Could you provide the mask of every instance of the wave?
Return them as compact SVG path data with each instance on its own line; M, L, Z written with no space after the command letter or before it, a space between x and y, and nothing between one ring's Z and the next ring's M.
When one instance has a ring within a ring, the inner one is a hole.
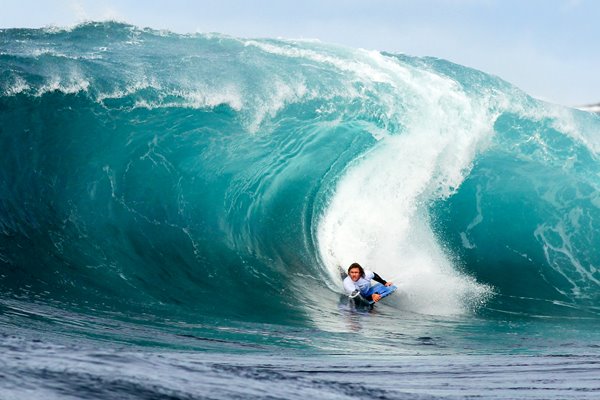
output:
M445 315L496 311L529 315L598 314L600 263L594 249L599 230L598 116L537 101L496 77L442 60L354 49L313 41L239 39L221 35L180 35L109 22L84 24L68 30L0 30L0 142L5 155L0 162L0 255L2 296L23 296L85 307L176 312L232 318L294 324L315 318L315 299L334 299L341 290L336 268L357 261L400 285L395 307L418 313Z

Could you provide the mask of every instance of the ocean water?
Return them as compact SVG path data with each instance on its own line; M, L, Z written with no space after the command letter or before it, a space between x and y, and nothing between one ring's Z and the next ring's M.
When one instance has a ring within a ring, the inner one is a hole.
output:
M536 100L498 77L439 59L348 48L316 41L245 39L215 34L182 35L105 21L66 29L0 29L0 398L5 399L290 399L403 398L591 399L600 397L600 116ZM397 292L371 309L354 305L344 296L336 268L358 262L399 286Z

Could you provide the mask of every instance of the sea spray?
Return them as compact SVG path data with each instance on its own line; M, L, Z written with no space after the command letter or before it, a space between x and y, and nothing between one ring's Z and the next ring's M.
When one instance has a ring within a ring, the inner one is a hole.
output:
M411 91L410 103L404 105L404 130L401 134L384 136L371 151L356 160L339 182L327 211L320 222L319 231L321 255L335 277L335 267L357 261L397 282L401 289L404 307L412 311L436 314L460 313L470 309L469 304L476 303L490 294L491 289L458 272L431 229L427 210L431 202L438 198L446 199L457 190L468 173L476 156L486 148L493 133L491 112L479 104L480 99L471 100L453 80L399 64L395 69L393 59L382 63L392 83L385 90L390 98L402 98L404 92Z

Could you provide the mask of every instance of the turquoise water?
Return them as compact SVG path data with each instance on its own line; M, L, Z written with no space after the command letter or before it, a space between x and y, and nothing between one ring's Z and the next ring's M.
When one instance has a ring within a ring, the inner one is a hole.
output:
M89 23L70 29L0 29L0 279L0 339L7 356L0 369L7 383L0 387L9 398L19 398L26 386L31 397L105 398L108 389L82 390L93 382L129 382L120 394L125 398L258 398L266 396L260 379L279 379L281 392L273 392L274 398L315 397L430 396L425 398L491 395L474 381L442 390L454 358L470 372L482 365L497 386L496 397L560 398L578 393L591 399L600 389L589 377L597 373L600 311L600 194L600 118L596 115L538 101L497 77L442 60L354 49L313 41L233 38L221 35L180 35L114 23ZM343 295L336 267L357 261L399 286L398 292L371 310L353 307ZM328 386L340 367L365 365L365 374L377 375L373 355L386 365L387 378L374 378L375 386L353 386L340 377L337 391ZM167 384L183 367L192 372L197 364L233 384L229 392L212 393L213 379L199 377ZM402 375L414 369L439 381L437 390L408 385ZM571 374L568 382L548 377L565 358L558 372ZM118 375L126 365L137 366L129 379ZM273 369L290 368L289 375L262 374ZM249 380L257 391L243 397ZM158 374L165 385L146 383ZM310 374L326 374L311 386Z

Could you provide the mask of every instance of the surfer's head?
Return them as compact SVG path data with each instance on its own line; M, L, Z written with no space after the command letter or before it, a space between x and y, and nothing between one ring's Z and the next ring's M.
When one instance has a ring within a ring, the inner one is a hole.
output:
M360 278L365 276L365 273L363 268L360 264L356 263L352 263L348 269L348 275L353 281L357 281Z

